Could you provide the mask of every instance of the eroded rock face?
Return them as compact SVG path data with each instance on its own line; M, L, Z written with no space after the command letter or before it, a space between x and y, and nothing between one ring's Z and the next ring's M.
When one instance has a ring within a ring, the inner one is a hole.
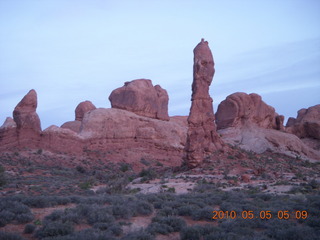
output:
M213 101L209 94L209 86L210 86L215 72L213 56L207 42L202 39L200 43L195 47L194 52L193 82L192 87L192 103L188 119L188 130L186 148L187 157L186 158L187 165L192 168L197 166L203 162L206 157L210 156L213 152L222 148L222 143L216 131L216 127L214 122L215 118L213 111L212 101Z
M7 117L5 121L1 127L0 128L0 150L3 149L9 148L15 145L18 141L17 126L15 122L11 117Z
M138 79L130 82L126 82L124 86L113 90L109 97L111 104L112 108L116 108L125 110L133 112L139 115L162 120L169 121L168 110L168 96L167 92L158 85L154 86L152 85L152 81L147 79Z
M287 131L296 135L301 138L312 138L320 140L320 104L305 109L302 109L298 111L298 115L296 119L294 118L289 118L288 123L287 121L286 129Z
M30 90L16 106L13 112L13 118L7 118L5 122L0 129L0 149L5 149L17 146L30 147L38 147L40 139L41 129L41 125L40 120L36 112L37 104L37 94L35 90Z
M216 115L216 123L218 129L222 129L232 127L240 127L246 125L251 125L253 124L263 128L270 129L284 130L283 124L284 117L276 113L274 108L268 105L262 101L261 97L257 94L249 94L238 92L228 96L225 100L220 103Z
M83 118L85 113L90 111L96 109L96 108L92 103L91 101L85 101L80 103L79 103L75 110L75 120L78 121L82 121Z
M36 91L32 89L24 96L22 100L18 103L13 112L13 118L17 125L18 130L31 130L35 132L41 132L41 127L40 120L37 113L36 114L37 102L37 95Z
M218 130L222 137L225 142L232 145L239 147L248 151L252 151L260 154L266 151L271 150L271 151L287 155L293 157L298 157L307 160L320 160L320 154L319 150L313 149L306 144L302 141L298 137L294 135L283 131L279 131L274 129L267 129L260 127L256 125L247 125L241 128L237 127L231 127L223 129Z
M73 131L77 133L81 132L80 131L81 123L81 121L80 121L74 120L76 121L70 121L66 122L60 126L62 127L60 128L68 129Z

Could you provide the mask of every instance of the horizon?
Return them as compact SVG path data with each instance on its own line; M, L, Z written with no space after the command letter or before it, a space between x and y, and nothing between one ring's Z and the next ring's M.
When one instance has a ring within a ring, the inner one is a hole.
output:
M154 86L158 84L169 93L169 116L189 114L191 103L191 91L193 63L193 50L203 37L208 42L214 58L216 72L210 87L210 94L213 99L214 113L221 101L234 92L256 93L262 96L263 101L274 108L278 114L285 116L285 124L289 117L296 117L298 109L310 107L320 103L320 16L320 2L299 0L285 1L229 1L163 1L159 2L141 1L90 1L0 1L0 52L0 127L7 117L11 117L15 106L31 89L35 89L38 95L38 105L37 112L40 118L42 129L55 125L60 126L65 122L74 120L74 110L81 101L90 100L96 107L111 108L108 98L112 90L122 86L125 82L140 78L151 79Z

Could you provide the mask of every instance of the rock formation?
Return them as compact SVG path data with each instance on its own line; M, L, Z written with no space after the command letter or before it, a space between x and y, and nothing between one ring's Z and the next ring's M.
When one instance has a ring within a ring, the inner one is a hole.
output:
M85 113L86 113L92 110L96 109L96 108L92 103L91 101L86 101L79 103L75 110L75 120L78 121L82 121L83 118Z
M273 107L270 106L263 102L260 96L256 94L234 93L229 96L219 104L216 116L216 120L218 131L221 134L224 141L232 145L236 145L241 148L258 153L262 153L268 150L275 152L282 153L294 157L301 157L305 159L320 159L320 152L311 148L303 142L296 136L285 132L283 125L284 117L276 113Z
M151 80L145 79L138 79L130 82L126 82L123 87L116 89L110 94L109 99L111 103L112 108L116 108L125 110L130 111L142 116L169 121L168 110L168 95L166 90L162 89L159 85L153 86Z
M38 146L40 140L41 126L40 120L36 112L37 104L37 94L35 90L30 90L16 106L13 112L13 118L7 118L5 122L0 129L0 146L4 148L20 145L26 147L34 147Z
M230 95L223 101L219 104L218 109L216 113L216 123L218 129L222 129L230 127L240 127L246 124L249 125L255 125L264 128L271 129L284 130L283 123L284 117L276 113L274 108L268 105L262 101L261 97L257 94L249 94L238 92Z
M14 120L8 117L0 129L0 151L19 151L26 148L35 150L42 149L54 153L71 155L71 156L95 158L102 160L100 161L124 162L130 163L134 169L138 169L144 166L140 160L143 159L155 165L158 163L168 166L180 166L182 162L187 132L187 127L185 124L185 117L173 117L172 120L167 121L141 116L129 111L113 108L109 109L101 108L97 109L88 101L80 103L76 109L75 113L78 120L67 122L60 127L53 125L42 131L40 127L40 121L35 111L37 104L36 93L33 89L20 102L15 109L14 114Z
M286 129L287 131L296 135L301 138L312 138L320 140L320 104L305 109L302 109L298 111L297 119L293 118L289 118L288 123L287 121Z
M188 130L186 148L187 155L186 158L187 165L190 167L195 167L202 163L206 157L209 157L213 152L222 148L222 143L216 131L216 127L214 122L215 118L213 110L212 99L209 94L209 85L210 87L215 71L213 57L207 41L202 40L194 49L194 61L193 74L192 93L190 113L188 119Z
M17 125L17 129L20 130L24 131L31 130L35 132L40 133L41 131L41 127L40 120L37 113L36 114L37 102L37 95L36 91L32 89L24 96L22 100L18 103L13 112L13 118Z
M75 120L73 121L69 121L61 125L61 128L63 128L71 130L77 133L79 133L80 132L81 122L85 114L86 113L92 110L96 109L96 108L92 103L91 101L85 101L80 103L79 103L75 110Z

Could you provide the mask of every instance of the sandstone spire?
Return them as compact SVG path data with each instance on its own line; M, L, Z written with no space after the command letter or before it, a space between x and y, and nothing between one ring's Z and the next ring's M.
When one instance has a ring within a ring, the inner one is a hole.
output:
M186 152L187 154L186 159L188 167L195 167L203 162L204 159L209 156L215 151L221 149L223 144L219 136L216 131L216 127L214 122L215 118L212 103L213 101L209 94L209 87L212 81L215 71L213 57L207 41L201 38L201 42L195 47L194 52L193 82L192 85L192 103L188 119L188 128L186 148Z

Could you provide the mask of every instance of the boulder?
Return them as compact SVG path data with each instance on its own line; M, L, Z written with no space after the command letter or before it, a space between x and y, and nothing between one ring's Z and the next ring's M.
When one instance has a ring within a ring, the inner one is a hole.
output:
M82 121L83 118L85 113L90 111L96 109L96 108L92 103L91 101L84 101L80 103L79 103L75 110L75 120L78 121Z
M216 131L216 127L214 122L215 118L213 111L212 99L209 94L209 86L210 86L215 72L213 56L207 42L202 39L200 43L195 47L194 52L193 82L192 85L192 96L191 100L192 102L188 119L188 128L186 148L186 162L189 167L193 168L199 165L216 150L222 149L223 144Z
M296 135L301 138L312 138L320 140L320 104L305 109L298 110L298 114L296 119L292 118L289 118L289 119L286 126L286 131L287 131Z
M230 95L223 101L219 104L218 109L216 115L216 123L218 129L222 129L232 127L241 127L245 125L255 125L263 128L270 129L284 130L283 124L284 117L276 113L274 108L266 104L259 95L253 93L249 94L238 92Z
M109 97L111 104L112 108L116 108L126 110L137 114L142 116L169 121L168 110L168 102L169 98L166 90L162 89L159 85L153 86L152 81L147 79L138 79L130 82L126 82L123 87L118 88L112 91Z

